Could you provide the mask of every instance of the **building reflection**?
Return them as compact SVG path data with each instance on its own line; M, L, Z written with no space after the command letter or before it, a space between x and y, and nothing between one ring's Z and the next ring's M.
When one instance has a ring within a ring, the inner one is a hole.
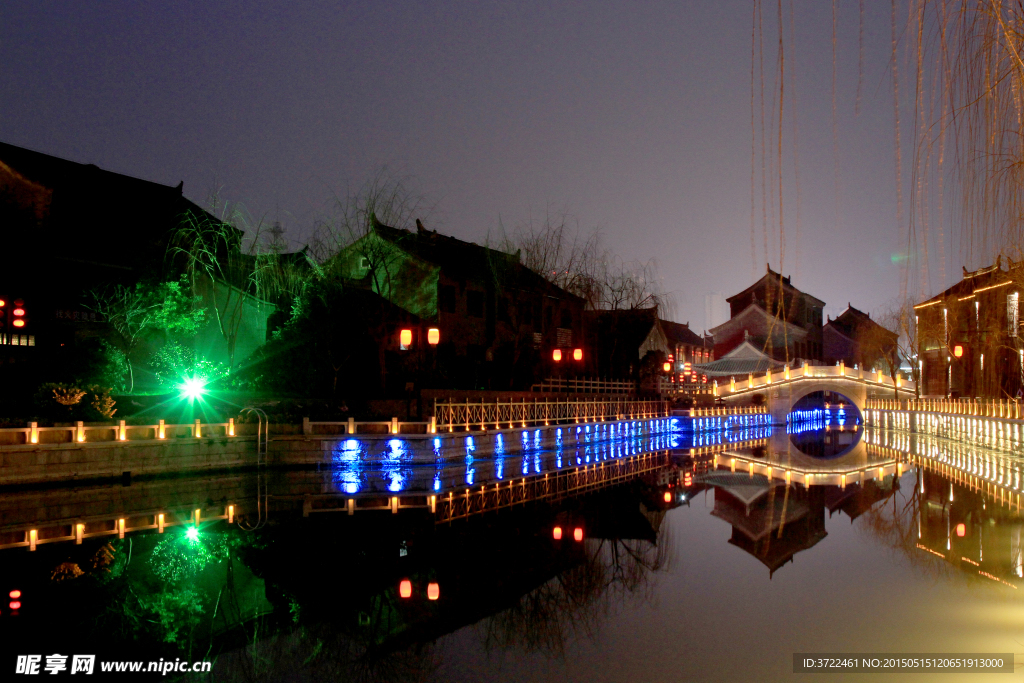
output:
M903 465L898 455L870 453L858 427L830 429L823 423L815 430L795 429L781 430L753 445L748 444L711 453L710 469L696 480L714 490L714 507L711 514L731 525L732 532L729 543L743 550L766 566L770 577L802 551L812 548L827 536L826 515L841 513L853 520L898 490Z
M913 492L914 512L911 529L905 533L907 547L918 553L940 558L963 573L1018 589L1024 581L1021 544L1022 527L1020 465L1019 460L1004 452L982 450L957 441L938 438L928 435L879 431L871 433L869 449L903 458L918 468Z

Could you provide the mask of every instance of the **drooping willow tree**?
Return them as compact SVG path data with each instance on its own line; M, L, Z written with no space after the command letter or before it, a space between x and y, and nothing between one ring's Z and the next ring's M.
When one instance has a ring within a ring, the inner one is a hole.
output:
M905 205L907 253L918 252L918 274L927 285L929 229L940 232L934 244L942 250L946 231L953 227L928 213L951 207L959 239L959 260L970 269L990 264L999 254L1018 261L1024 258L1024 52L1024 5L1018 0L911 0L906 3L892 0L892 78L897 136L896 142L897 168L910 171ZM901 144L899 130L910 128L909 116L914 130L910 145ZM900 91L913 93L913 105L901 107ZM955 182L954 191L947 197L946 177ZM935 260L944 265L947 256L941 252Z
M950 97L950 128L956 144L956 171L963 188L962 203L965 247L970 257L985 258L1001 253L1015 260L1021 260L1024 242L1024 64L1021 57L1024 40L1024 6L1019 1L985 0L965 1L936 0L939 22L949 22L941 31L940 48L948 65L945 71Z

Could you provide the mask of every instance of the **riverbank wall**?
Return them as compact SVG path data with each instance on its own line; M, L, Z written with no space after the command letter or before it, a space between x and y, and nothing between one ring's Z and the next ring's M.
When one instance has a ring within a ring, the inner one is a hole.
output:
M391 459L413 464L459 459L471 454L482 457L531 449L548 449L618 439L670 433L679 428L678 418L659 417L642 420L624 420L497 430L435 434L355 434L351 435L273 434L258 447L257 437L221 435L138 440L0 445L0 487L19 487L39 485L73 485L78 482L184 475L192 476L241 468L269 467L329 467L337 463L380 462Z

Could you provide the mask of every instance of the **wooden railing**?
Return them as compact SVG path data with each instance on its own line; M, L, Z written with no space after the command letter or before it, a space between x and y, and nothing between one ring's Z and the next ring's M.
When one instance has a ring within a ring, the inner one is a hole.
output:
M614 394L636 394L636 382L624 380L614 380L587 378L548 378L540 383L532 385L532 391L550 393L591 393Z
M437 428L450 432L457 429L465 431L522 427L568 423L663 417L667 415L667 403L659 400L637 400L621 398L597 399L555 399L483 402L435 401L434 412Z

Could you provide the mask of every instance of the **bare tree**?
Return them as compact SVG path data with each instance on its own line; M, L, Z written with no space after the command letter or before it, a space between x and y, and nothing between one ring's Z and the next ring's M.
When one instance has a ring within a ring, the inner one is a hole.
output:
M395 250L366 237L373 235L376 225L381 224L400 229L413 229L417 216L423 218L431 212L423 197L409 190L410 179L395 176L386 168L382 168L360 188L335 198L332 215L318 222L311 239L310 254L318 263L326 265L343 251L353 249L382 271L377 277L376 284L384 286L391 273Z
M371 290L381 296L374 311L367 312L366 319L371 325L370 333L374 339L383 339L391 323L392 304L396 291L396 279L405 256L400 244L404 237L399 237L397 242L381 237L380 232L388 228L403 230L413 229L418 215L429 216L430 208L423 197L408 190L411 180L393 175L387 168L383 168L357 190L336 198L332 215L318 223L311 240L310 255L319 264L315 274L328 288L340 286L346 281L367 279ZM387 372L385 344L377 344L378 361L382 382ZM343 354L334 355L332 351L330 361L336 376L348 358ZM328 350L345 345L327 344Z
M586 308L590 310L615 310L660 307L664 310L670 304L667 294L659 288L654 260L646 262L625 262L604 248L599 231L582 232L577 219L565 213L553 214L549 212L543 220L530 219L520 224L509 234L502 229L502 247L504 251L520 254L522 264L564 290L584 299Z

